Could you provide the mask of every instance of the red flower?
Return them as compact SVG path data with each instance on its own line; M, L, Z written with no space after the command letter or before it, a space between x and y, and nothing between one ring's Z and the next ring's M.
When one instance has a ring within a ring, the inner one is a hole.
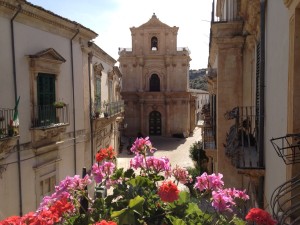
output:
M177 185L176 185L171 181L166 181L168 182L163 182L163 184L159 187L158 194L160 197L162 201L167 202L172 202L178 199L179 197L179 191Z
M277 221L272 219L271 215L267 212L259 208L252 208L248 213L245 218L248 221L252 221L256 223L258 224L256 225L273 225L277 224Z
M12 216L10 217L9 217L2 221L0 221L0 225L16 225L20 223L20 217L18 216Z
M117 225L117 223L112 221L108 221L102 220L102 221L94 223L93 225Z
M110 145L107 149L104 148L99 150L97 154L96 155L96 161L99 162L103 161L104 159L111 160L115 157L116 154L114 150Z

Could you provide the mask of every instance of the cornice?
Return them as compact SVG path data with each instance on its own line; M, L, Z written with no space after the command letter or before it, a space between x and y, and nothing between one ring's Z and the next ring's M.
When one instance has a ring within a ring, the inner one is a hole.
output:
M71 37L76 33L77 29L80 29L80 35L88 40L96 38L98 35L93 31L87 28L76 22L67 19L49 11L25 1L23 2L15 0L11 1L12 0L0 0L0 11L5 12L11 19L15 13L18 9L19 6L21 9L15 20L21 23L54 33L59 33L64 36Z

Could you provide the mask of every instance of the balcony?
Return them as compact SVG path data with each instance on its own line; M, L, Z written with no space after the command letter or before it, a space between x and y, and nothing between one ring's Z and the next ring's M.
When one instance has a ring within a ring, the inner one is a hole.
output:
M13 122L14 115L15 113L14 109L7 109L1 108L0 111L0 160L6 157L6 153L7 155L17 144L17 142L19 138L19 129L18 124L15 123L17 122ZM0 169L0 176L1 174L1 167Z
M241 20L241 16L238 14L240 14L241 2L240 0L226 0L222 1L218 0L216 6L215 3L217 1L213 1L212 19L212 23L221 23L228 22L237 21Z
M224 114L226 120L230 120L234 119L235 122L230 128L226 138L226 143L224 144L226 156L230 158L232 165L239 169L264 169L259 163L259 153L257 149L256 128L256 124L255 107L250 106L248 107L236 107L230 111Z
M300 175L298 175L288 180L276 188L272 195L270 203L271 203L272 212L273 216L278 222L278 224L283 225L296 225L300 223L300 191L299 193L300 185Z
M99 103L101 102L95 102L95 111L96 111L93 116L93 119L105 118L107 119L119 114L120 113L124 112L124 101L122 100L119 101L107 103L105 102Z
M286 136L275 138L273 138L270 140L273 146L279 157L283 159L284 163L287 165L291 164L300 163L300 133L295 133L297 134L287 134Z
M69 105L67 104L65 105L60 107L56 107L53 105L34 105L33 107L33 111L32 128L37 128L44 129L49 128L56 127L69 124Z
M14 126L13 122L14 110L15 109L6 109L2 108L1 110L0 108L0 140L3 139L11 137L16 136L19 134L18 126Z
M119 113L124 112L124 102L122 99L121 101L111 102L106 104L104 114L105 117L108 118L114 116Z

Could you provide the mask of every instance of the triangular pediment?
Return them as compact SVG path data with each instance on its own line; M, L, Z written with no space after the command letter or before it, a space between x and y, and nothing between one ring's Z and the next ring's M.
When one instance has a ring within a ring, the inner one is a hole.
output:
M137 28L141 28L156 27L164 27L169 28L171 27L161 22L154 13L149 21L142 25Z
M33 55L28 56L31 58L35 58L37 59L39 58L53 60L62 62L66 62L66 61L57 51L52 48L48 48Z

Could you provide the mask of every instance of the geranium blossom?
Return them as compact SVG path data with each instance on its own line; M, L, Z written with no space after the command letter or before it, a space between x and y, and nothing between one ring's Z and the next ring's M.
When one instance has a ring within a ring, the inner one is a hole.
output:
M179 197L179 191L177 185L175 185L172 181L168 180L170 181L164 181L160 187L159 186L158 194L160 197L162 201L167 202L172 202L178 199Z
M164 157L159 158L152 156L146 158L146 163L147 169L156 173L159 173L165 171L169 171L170 169L170 163L168 158Z
M147 154L146 153L148 149L151 153L153 153L157 150L154 148L153 148L152 144L149 139L149 137L145 137L147 138L137 138L133 144L130 150L137 155L139 154L143 155Z
M192 182L192 178L189 174L187 170L184 168L179 167L177 164L176 167L172 170L172 174L177 181L183 184L185 184L191 182Z
M94 223L93 225L116 225L118 224L112 221L110 221L102 220L102 221Z
M105 160L112 160L114 159L116 154L113 148L111 147L113 146L110 146L107 148L100 149L96 155L96 160L97 162L101 162Z
M219 173L217 175L213 173L214 174L209 175L205 172L200 176L196 177L196 183L194 187L195 188L201 190L199 191L208 190L216 190L220 189L224 186L224 182L222 180L223 175Z
M135 155L134 158L133 157L130 161L130 168L138 169L141 168L145 168L145 166L144 157L141 155Z
M252 208L248 213L245 218L247 221L251 221L256 223L258 225L273 225L277 224L277 221L273 219L269 213L259 208Z

